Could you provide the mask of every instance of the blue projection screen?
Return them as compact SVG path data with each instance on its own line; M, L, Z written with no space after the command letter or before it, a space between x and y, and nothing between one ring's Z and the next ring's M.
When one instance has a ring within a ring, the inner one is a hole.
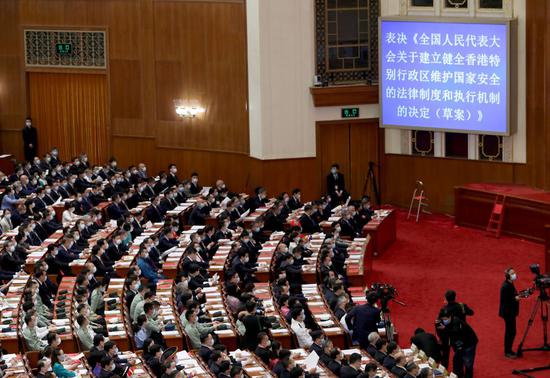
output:
M381 127L415 129L501 135L510 135L510 24L509 20L469 22L450 20L420 20L381 18L379 38L380 80Z

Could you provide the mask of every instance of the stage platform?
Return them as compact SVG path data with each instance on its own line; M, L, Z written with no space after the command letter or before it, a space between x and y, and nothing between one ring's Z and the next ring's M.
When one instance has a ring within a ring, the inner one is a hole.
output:
M486 229L496 196L500 194L506 196L504 207L504 215L502 233L538 242L545 243L545 225L550 224L550 192L522 185L506 184L474 183L455 188L455 225Z

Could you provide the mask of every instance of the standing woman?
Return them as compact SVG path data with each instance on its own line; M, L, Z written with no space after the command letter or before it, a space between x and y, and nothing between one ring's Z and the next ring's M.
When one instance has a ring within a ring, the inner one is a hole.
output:
M35 156L37 156L37 132L36 128L32 124L32 120L29 116L25 120L25 125L23 129L23 134L24 150L25 160L32 162Z

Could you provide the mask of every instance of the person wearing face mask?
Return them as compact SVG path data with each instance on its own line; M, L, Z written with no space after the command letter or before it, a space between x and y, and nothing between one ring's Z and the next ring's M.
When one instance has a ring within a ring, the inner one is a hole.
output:
M213 346L214 344L214 339L211 333L205 333L200 336L200 338L201 344L199 349L198 354L202 359L207 364L210 360L211 355L214 350Z
M109 160L108 164L109 174L112 175L116 174L117 173L121 171L118 168L118 164L116 158L112 157Z
M467 322L467 316L471 316L474 315L474 311L467 305L456 301L456 292L453 290L447 290L445 293L445 305L440 311L447 311L452 314L456 317L465 322ZM436 330L442 346L441 350L442 356L442 364L445 366L449 366L449 354L451 346L449 342L448 335L445 328L440 326L436 326Z
M330 172L327 176L327 191L330 196L334 202L331 207L334 207L346 201L348 196L345 186L345 180L343 175L339 171L339 165L334 163L331 167Z
M0 218L0 228L3 233L7 233L13 229L13 225L11 219L11 212L9 209L5 209L7 210L4 210L2 215Z
M188 224L193 226L194 225L205 225L206 223L206 218L209 214L205 211L206 209L206 204L203 200L199 200L195 206L194 207L189 217Z
M267 366L269 366L271 353L271 340L270 340L268 335L264 332L260 332L258 335L258 345L254 352L265 364Z
M292 196L289 198L288 205L291 210L295 210L301 208L303 205L301 201L301 191L298 187L292 191Z
M312 216L313 212L313 208L311 205L308 205L304 206L304 214L301 216L299 221L302 228L303 233L310 234L317 233L315 232L320 232L320 227L318 223L314 220Z
M239 250L238 254L232 265L232 270L236 272L239 276L240 280L245 284L249 283L254 281L255 277L254 273L256 272L257 268L253 267L249 264L249 256L248 251L244 250Z
M255 190L255 196L250 197L250 198L246 204L247 210L250 210L250 213L252 213L258 208L263 206L268 202L266 189L262 187L257 187Z
M74 241L72 234L68 234L64 239L63 243L61 245L58 249L57 260L67 264L71 262L79 257L77 253L75 253L73 249Z
M166 186L168 187L177 186L180 182L179 177L178 179L177 174L178 170L176 165L172 163L173 164L169 164L168 169L168 174L166 178Z
M151 206L148 207L145 212L147 220L153 223L157 223L162 222L164 212L160 206L160 199L161 198L157 197L153 199Z
M474 370L475 357L478 339L476 334L470 325L448 310L443 309L440 314L439 319L449 338L449 343L454 352L453 363L453 372L460 377L469 378L473 378Z
M516 358L517 356L513 349L513 344L516 334L516 319L519 314L519 302L520 298L514 284L517 279L517 272L511 267L505 270L505 279L501 287L500 292L499 317L503 319L505 324L504 343L504 349L505 357L510 358Z
M37 130L32 124L32 120L29 116L25 120L25 125L22 132L23 136L24 151L25 161L32 161L37 154L37 141L38 143L37 134Z
M49 358L44 358L40 360L39 360L37 364L37 367L38 371L36 374L36 378L46 378L46 374L47 374L52 371L52 369L51 362Z
M191 185L190 190L193 195L197 195L201 192L202 188L199 183L199 176L197 172L193 172L191 175Z
M146 248L142 245L140 248L139 256L137 260L137 264L141 270L142 276L146 278L155 285L160 279L165 279L165 276L161 274L161 270L157 270L153 263L150 260L148 256L148 252Z

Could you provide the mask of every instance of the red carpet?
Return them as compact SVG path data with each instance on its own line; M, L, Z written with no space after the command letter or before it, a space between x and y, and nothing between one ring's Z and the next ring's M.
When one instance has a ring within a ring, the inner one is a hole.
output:
M510 360L503 357L503 321L498 316L499 289L504 277L503 270L512 265L518 273L516 287L520 290L531 286L533 276L527 267L533 263L543 264L543 245L506 237L499 239L487 237L480 231L454 226L452 218L436 215L423 217L419 224L405 220L406 213L398 212L398 239L395 244L374 262L372 280L379 282L387 282L393 284L399 292L399 299L407 303L407 307L401 307L394 303L390 305L392 319L400 333L400 344L407 347L415 328L421 327L434 334L434 321L443 302L446 289L457 290L458 300L467 303L476 313L469 319L480 340L478 345L475 366L475 376L483 378L510 377L512 369L539 366L550 364L550 352L525 352L523 359ZM518 323L518 333L514 347L516 349L524 330L535 299L535 295L521 301ZM524 347L542 345L542 328L539 316L530 332ZM537 377L550 377L550 370L533 374Z

